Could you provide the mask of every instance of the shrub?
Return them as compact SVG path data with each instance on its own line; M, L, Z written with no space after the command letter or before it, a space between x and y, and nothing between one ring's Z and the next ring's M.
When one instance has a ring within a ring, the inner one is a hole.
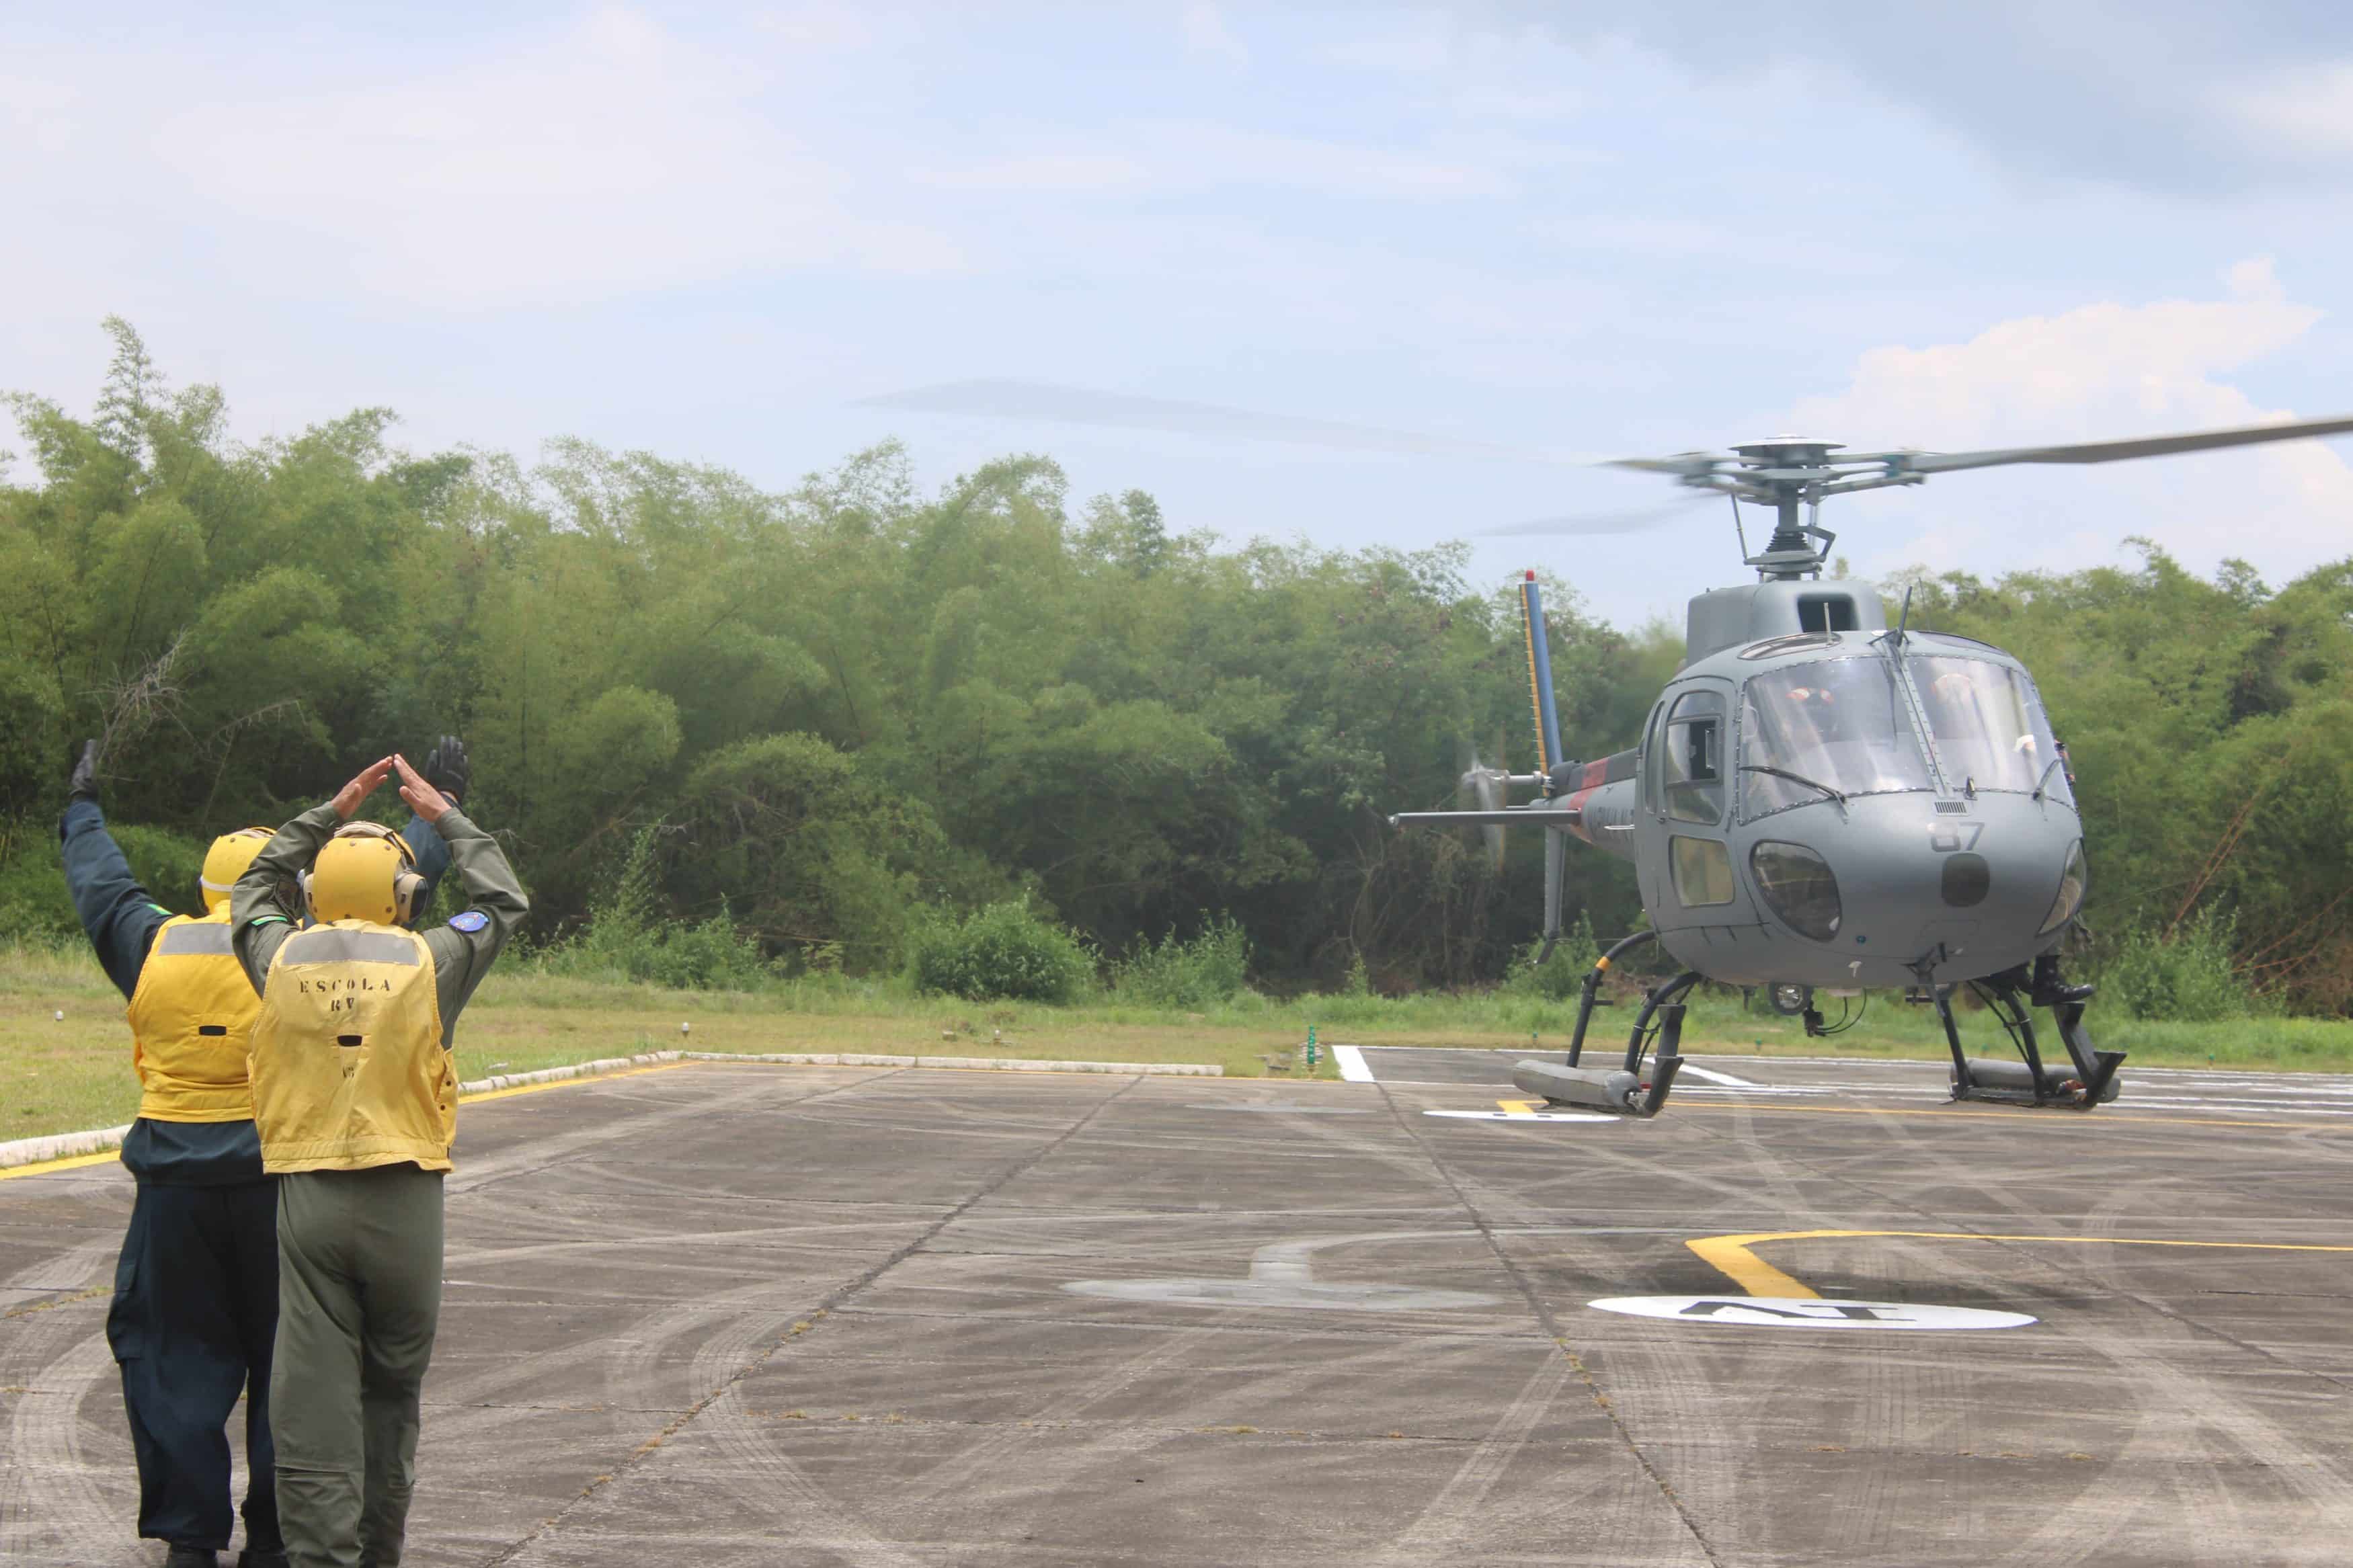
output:
M908 939L908 974L916 989L980 1000L1003 998L1062 1004L1078 998L1092 987L1095 967L1089 952L1068 930L1031 910L1026 899L992 904L960 919L937 914L917 922Z
M203 913L200 878L204 860L212 842L210 838L198 838L162 827L134 824L109 824L109 830L135 877L157 903L176 912Z
M1544 945L1540 937L1521 950L1512 960L1502 989L1508 994L1560 1001L1576 1000L1580 994L1584 980L1599 955L1599 949L1588 915L1580 911L1576 923L1564 932L1549 957L1538 962Z
M2151 926L2137 925L2128 931L2098 976L2102 996L2137 1018L2200 1022L2248 1016L2255 1008L2251 994L2233 968L2232 950L2236 916L2205 910L2176 929L2170 940Z
M635 838L610 895L594 910L587 928L569 942L549 953L549 966L558 971L618 973L633 980L681 989L744 989L773 973L757 943L738 931L723 899L718 913L693 924L659 918L655 897L655 826L641 830Z
M66 886L54 821L28 817L0 826L0 938L80 937L81 930ZM198 878L208 842L163 828L141 825L110 823L107 829L123 853L133 875L158 903L178 914L202 912Z
M1199 1008L1229 1000L1242 988L1250 954L1249 940L1237 921L1219 915L1188 942L1169 932L1157 943L1144 942L1128 958L1114 966L1113 985L1122 998L1165 1007Z
M0 826L0 939L44 939L80 934L80 928L67 892L53 826L29 819Z

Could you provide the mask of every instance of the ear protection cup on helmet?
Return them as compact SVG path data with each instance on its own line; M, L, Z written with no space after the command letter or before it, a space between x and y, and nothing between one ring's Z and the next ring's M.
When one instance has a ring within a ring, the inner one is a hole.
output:
M300 879L309 915L317 924L354 918L387 924L409 925L418 913L426 883L415 868L414 852L401 835L376 823L351 822L338 830Z

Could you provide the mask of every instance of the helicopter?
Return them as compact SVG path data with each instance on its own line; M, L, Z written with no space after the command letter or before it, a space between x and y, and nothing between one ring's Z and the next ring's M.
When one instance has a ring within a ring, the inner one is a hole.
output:
M2071 767L2024 662L1990 643L1908 626L1908 596L1893 626L1874 584L1823 575L1836 535L1820 525L1823 500L1869 489L1919 485L1936 473L2013 465L2079 465L2353 433L2353 416L2140 438L1987 450L1850 452L1839 443L1784 435L1718 450L1602 461L1731 499L1743 560L1757 580L1689 600L1683 660L1630 747L1593 760L1563 756L1539 583L1529 570L1518 586L1538 767L1522 774L1472 762L1460 782L1472 809L1397 812L1398 828L1478 826L1497 853L1504 827L1545 829L1545 954L1560 939L1569 838L1632 864L1649 926L1611 944L1587 973L1565 1061L1521 1060L1514 1085L1555 1106L1646 1120L1664 1109L1683 1060L1679 1047L1688 994L1703 981L1762 989L1813 1037L1839 1033L1866 991L1896 988L1936 1009L1951 1057L1951 1097L2088 1110L2118 1096L2124 1052L2096 1047L2084 1022L2093 988L2065 979L2058 950L2080 913L2090 879ZM1405 450L1504 449L1187 404L1020 383L972 381L871 400L886 406ZM1648 990L1616 1066L1586 1066L1585 1042L1608 971L1634 949L1655 942L1681 971ZM1952 1004L1964 987L1982 1000L2018 1049L2018 1061L1969 1056ZM1618 532L1655 519L1548 520L1500 532ZM1742 502L1771 510L1773 531L1755 554L1738 521ZM2047 1010L2065 1059L2046 1061L2033 1019ZM1841 1022L1827 1024L1816 1002L1840 1000Z

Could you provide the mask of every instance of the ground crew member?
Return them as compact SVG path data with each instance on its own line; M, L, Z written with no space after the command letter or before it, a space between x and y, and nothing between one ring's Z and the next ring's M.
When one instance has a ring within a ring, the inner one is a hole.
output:
M168 1542L167 1568L211 1568L232 1534L230 1449L224 1429L241 1391L248 1394L244 1568L283 1564L275 1505L268 1394L278 1296L274 1184L264 1173L247 1074L248 1037L259 1003L229 949L229 889L270 837L257 827L216 838L199 875L205 917L174 917L140 885L107 829L99 802L100 746L91 740L79 752L59 834L69 892L104 970L126 996L142 1099L121 1152L137 1188L110 1305L107 1336L119 1365L140 1483L139 1535ZM463 749L448 737L433 755L442 775L463 787ZM412 820L411 837L430 839L437 854L419 869L437 879L448 857L422 818Z
M394 1568L400 1561L419 1424L419 1394L438 1325L443 1247L442 1175L451 1168L457 1082L450 1054L455 1019L528 908L499 845L396 755L365 769L330 802L289 822L254 860L233 890L232 945L261 1002L251 1037L250 1068L263 1165L279 1179L280 1310L271 1388L280 1525L296 1568ZM411 930L418 883L403 840L375 825L349 820L369 795L396 770L404 800L446 841L470 904L445 925L421 935ZM305 930L280 889L298 878L312 924Z

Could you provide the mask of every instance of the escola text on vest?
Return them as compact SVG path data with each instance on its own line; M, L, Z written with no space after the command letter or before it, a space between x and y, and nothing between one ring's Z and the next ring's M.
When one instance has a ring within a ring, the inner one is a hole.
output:
M434 962L424 938L406 930L354 920L311 927L286 939L272 960L251 1037L251 1078L265 1170L273 1174L322 1170L357 1170L411 1161L426 1170L448 1171L455 1129L456 1074L442 1039Z
M232 950L227 908L217 917L175 917L164 923L153 940L127 1008L142 1093L139 1116L165 1122L205 1123L245 1121L255 1115L248 1071L248 1038L260 1002Z

